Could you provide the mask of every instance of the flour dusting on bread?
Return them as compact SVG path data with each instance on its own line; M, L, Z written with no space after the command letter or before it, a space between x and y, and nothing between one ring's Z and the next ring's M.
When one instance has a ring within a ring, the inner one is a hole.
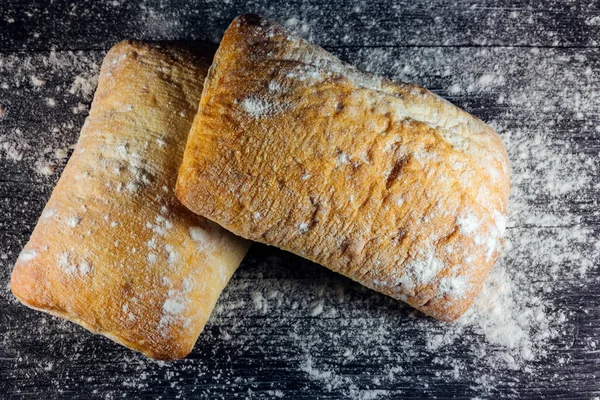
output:
M187 207L239 235L291 251L410 304L439 319L453 320L465 311L482 286L483 279L500 254L502 234L495 221L506 215L509 186L507 154L499 137L489 126L425 89L410 84L393 82L362 72L261 17L249 15L237 18L226 32L211 69L201 101L200 111L192 127L178 180L177 195ZM473 257L470 263L463 262L466 256ZM273 112L284 105L285 112Z
M98 89L77 145L23 253L14 269L11 284L13 292L25 304L62 316L155 358L168 359L180 358L189 353L208 318L219 294L239 264L248 246L246 242L216 228L204 235L205 247L193 245L188 233L190 227L205 223L204 219L186 210L176 199L173 189L186 137L196 111L209 59L184 49L124 41L109 52L101 70ZM83 81L76 81L73 90L88 91Z
M244 99L241 103L241 105L246 112L253 118L259 118L268 116L273 113L277 112L277 108L272 104L266 101L256 97L251 96Z

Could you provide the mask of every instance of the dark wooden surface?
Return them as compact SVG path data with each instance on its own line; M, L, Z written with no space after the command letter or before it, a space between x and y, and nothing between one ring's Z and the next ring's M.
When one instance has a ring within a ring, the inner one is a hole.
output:
M600 396L600 217L598 203L600 188L600 3L593 1L357 1L192 1L2 0L0 14L0 398L336 398L596 398ZM302 259L265 246L255 245L219 301L218 307L189 358L173 363L152 362L80 327L21 307L9 292L9 277L14 261L30 233L66 161L54 153L75 143L94 91L80 83L92 83L107 48L125 38L156 40L198 40L216 43L234 16L249 11L265 14L361 68L424 85L495 126L506 141L511 159L514 186L507 248L500 266L511 278L524 311L538 309L541 323L524 322L533 345L533 356L493 341L494 335L474 323L448 326L428 319L398 303ZM445 346L431 346L434 339L451 335ZM51 175L40 173L44 164L55 168Z

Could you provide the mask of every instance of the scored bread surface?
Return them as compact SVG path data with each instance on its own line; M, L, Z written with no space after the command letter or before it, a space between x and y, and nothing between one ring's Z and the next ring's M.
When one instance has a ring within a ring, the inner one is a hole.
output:
M12 273L11 288L16 297L26 305L75 322L94 332L100 333L126 346L157 359L178 359L189 353L203 328L221 292L241 261L248 247L248 242L225 231L216 224L194 214L180 204L174 194L177 171L183 155L186 138L196 112L211 55L209 50L198 51L127 41L115 45L105 57L93 103L76 147Z
M448 322L463 314L479 291L487 273L500 255L510 185L507 154L498 135L483 122L423 88L411 84L397 83L358 71L323 50L254 14L238 17L227 30L208 75L198 112L191 130L177 183L176 195L189 208L241 236L288 250L325 266L378 291L404 301L431 316Z

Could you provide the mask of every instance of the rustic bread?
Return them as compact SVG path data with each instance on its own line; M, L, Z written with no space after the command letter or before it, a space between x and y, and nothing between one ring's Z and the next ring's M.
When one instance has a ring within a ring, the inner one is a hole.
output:
M208 75L198 112L191 131L177 182L176 194L187 207L238 235L285 249L314 261L378 291L404 301L431 316L444 321L454 320L468 308L500 253L509 191L509 166L506 152L498 135L486 124L423 88L410 84L393 82L361 72L271 22L252 14L238 17L227 30Z
M178 202L173 191L187 136L195 114L212 52L192 52L182 49L128 41L117 44L107 55L102 66L95 98L76 147L30 239L17 261L12 275L11 286L14 295L27 306L68 319L155 359L175 359L188 355L210 315L219 295L238 266L248 248L248 242L234 236L215 224L193 214Z

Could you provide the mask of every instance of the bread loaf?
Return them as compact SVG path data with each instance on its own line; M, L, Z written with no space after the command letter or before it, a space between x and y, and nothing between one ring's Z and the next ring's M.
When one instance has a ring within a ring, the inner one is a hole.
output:
M198 113L191 130L177 182L176 194L188 208L242 237L276 246L314 261L378 291L402 300L436 319L450 321L463 314L479 291L486 275L500 254L509 190L509 167L507 155L499 136L483 122L432 93L413 84L394 82L361 72L279 26L254 14L237 18L226 31L208 75Z
M75 322L94 332L102 334L130 348L157 359L178 359L189 353L208 319L220 293L240 263L249 243L234 236L215 224L190 212L177 201L173 191L188 132L197 108L212 52L197 53L182 49L127 41L118 44L109 51L103 63L93 104L74 151L27 244L17 260L11 279L11 291L25 305Z

